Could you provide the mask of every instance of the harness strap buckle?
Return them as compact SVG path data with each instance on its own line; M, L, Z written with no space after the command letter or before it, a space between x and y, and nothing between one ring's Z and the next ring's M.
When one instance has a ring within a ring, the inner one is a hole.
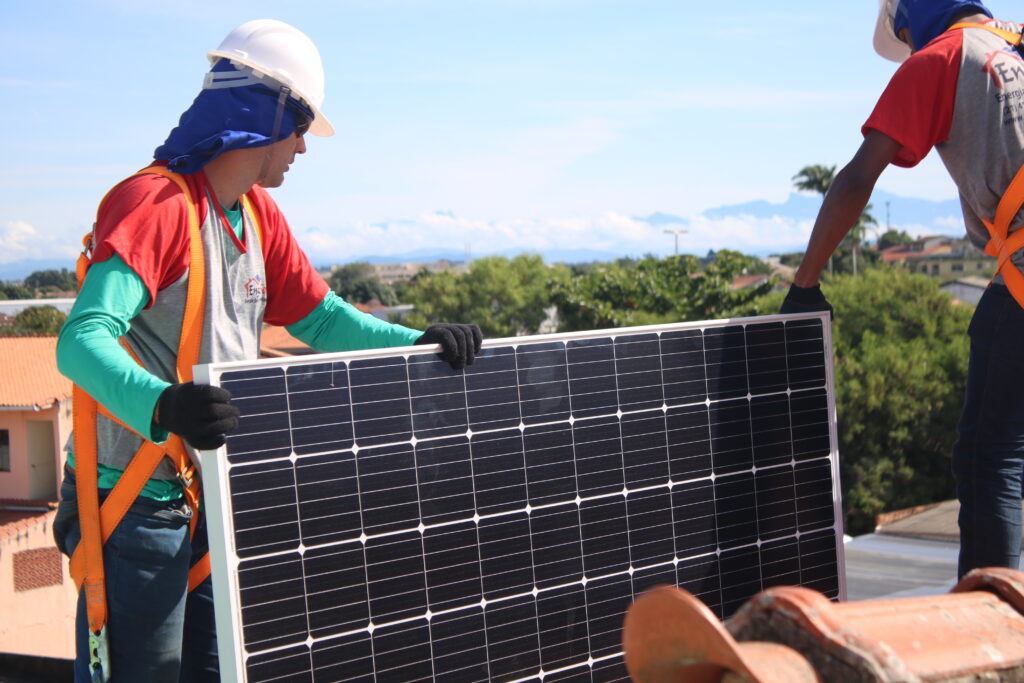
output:
M89 648L91 683L105 683L111 679L111 672L109 650L109 640L106 624L97 633L89 629Z
M190 466L176 473L179 481L185 489L190 489L195 481L196 469L195 465L190 465Z

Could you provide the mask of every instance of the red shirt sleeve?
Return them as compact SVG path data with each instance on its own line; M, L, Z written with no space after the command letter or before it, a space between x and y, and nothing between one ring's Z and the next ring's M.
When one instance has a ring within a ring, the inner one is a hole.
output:
M282 213L268 193L260 187L254 187L248 194L260 215L263 238L262 244L267 282L267 304L264 317L266 323L282 326L293 324L304 318L318 306L329 290L327 283L313 267L295 239Z
M962 31L952 31L941 36L922 50L913 54L895 73L876 105L874 110L862 128L862 133L866 135L869 129L877 130L901 144L902 148L892 163L902 167L914 167L926 156L934 145L947 139L951 128L961 59Z
M170 285L182 276L189 265L188 200L173 181L154 174L133 175L112 189L100 206L95 227L92 262L103 262L116 253L141 278L149 294L151 307L158 291ZM184 176L194 195L201 196L195 177ZM205 202L200 202L200 221L204 221Z

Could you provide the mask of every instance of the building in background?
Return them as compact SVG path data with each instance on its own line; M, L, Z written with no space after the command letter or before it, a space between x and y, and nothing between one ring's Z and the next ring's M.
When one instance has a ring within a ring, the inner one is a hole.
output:
M953 238L946 236L921 237L909 244L893 246L880 251L883 262L904 267L911 272L923 274L936 279L943 283L969 276L991 278L995 271L996 261L978 249L967 238Z
M56 337L0 337L0 654L71 660L74 654L74 622L77 591L68 573L66 561L53 544L52 529L64 456L63 447L72 430L71 383L57 371L55 353Z
M14 499L48 501L56 501L63 461L62 446L71 434L71 382L58 372L55 358L56 337L22 336L0 337L0 499Z
M421 263L417 262L373 264L374 271L382 283L390 285L400 281L408 281L421 271L436 272L442 272L450 270L454 270L459 273L465 272L468 268L465 264L445 260Z
M940 288L949 294L955 300L975 307L989 284L990 278L986 277L972 276L966 276L961 278L956 279L943 283Z

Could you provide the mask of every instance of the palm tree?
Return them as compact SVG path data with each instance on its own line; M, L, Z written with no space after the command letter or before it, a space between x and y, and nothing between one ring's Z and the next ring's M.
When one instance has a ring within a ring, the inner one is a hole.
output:
M814 165L804 166L792 179L795 189L815 192L825 197L835 177L836 166ZM842 243L852 248L853 275L857 275L857 259L859 248L865 237L869 225L877 225L877 221L869 212L873 206L869 203ZM829 273L832 274L833 261L830 255L829 262Z
M811 165L806 166L793 176L794 186L800 190L816 192L823 196L826 194L834 179L836 166Z
M877 221L870 212L872 206L869 202L855 224L840 244L851 248L852 252L852 267L853 275L857 276L857 265L860 246L864 243L868 230L870 226L877 226Z
M796 189L801 190L815 192L824 197L834 179L836 166L810 165L802 168L792 179ZM828 263L829 275L833 274L833 260L830 254Z

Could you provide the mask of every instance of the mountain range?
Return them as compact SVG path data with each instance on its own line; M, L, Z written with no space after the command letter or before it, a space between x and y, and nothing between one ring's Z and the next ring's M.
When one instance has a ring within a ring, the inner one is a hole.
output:
M883 231L888 226L908 230L912 234L951 233L962 232L960 200L954 199L938 201L900 196L877 189L871 199L870 211ZM712 208L698 214L698 218L712 221L728 219L749 220L780 220L792 223L813 221L821 204L821 198L816 195L791 193L784 202L755 201ZM443 260L458 262L465 261L466 253L459 249L432 248L385 255L372 253L352 255L347 261L364 261L376 264L402 262L422 263ZM34 271L65 268L74 269L74 262L57 259L27 259L0 263L0 281L18 281ZM538 250L547 262L580 263L613 260L628 254L582 248ZM693 220L662 212L655 212L645 216L636 216L632 219L658 229L675 225L685 226ZM764 257L781 249L748 249L741 250ZM510 257L527 249L514 249L486 254ZM334 264L314 262L318 268ZM485 254L473 253L474 258Z

